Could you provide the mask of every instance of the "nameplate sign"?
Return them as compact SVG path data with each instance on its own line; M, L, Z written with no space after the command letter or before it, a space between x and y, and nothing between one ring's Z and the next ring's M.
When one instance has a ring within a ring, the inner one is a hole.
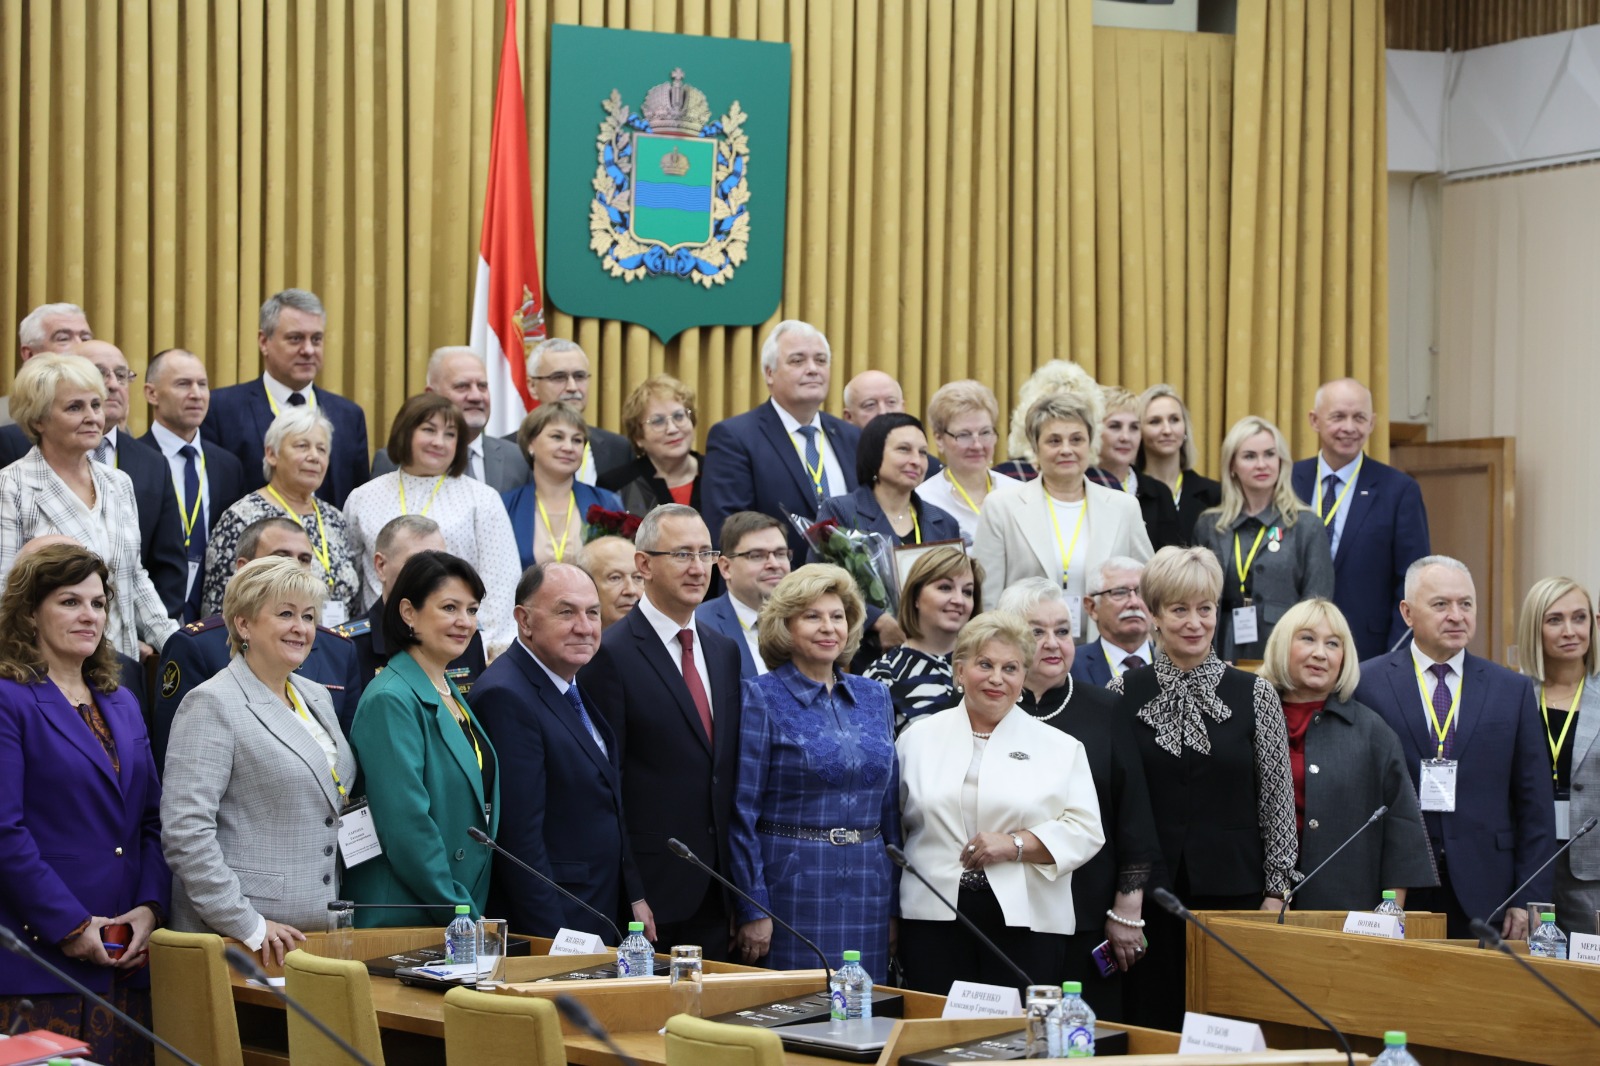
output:
M957 980L953 983L948 993L941 1018L996 1017L1020 1017L1023 1013L1023 1006L1017 988Z
M1373 937L1393 939L1404 939L1404 933L1397 916L1360 911L1349 911L1343 927L1343 932Z
M1178 1054L1248 1053L1267 1050L1259 1024L1186 1011Z
M1600 935L1575 932L1569 935L1569 960L1590 963L1600 963Z
M605 950L601 936L572 930L562 927L552 940L549 955L575 955L604 954Z

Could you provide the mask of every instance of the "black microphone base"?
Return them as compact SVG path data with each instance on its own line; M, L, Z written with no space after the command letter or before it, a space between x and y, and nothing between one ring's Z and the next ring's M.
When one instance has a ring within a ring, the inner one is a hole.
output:
M797 996L763 1005L729 1012L706 1019L727 1024L750 1026L769 1029L798 1024L825 1021L831 1016L831 999L828 992L821 991ZM904 1000L901 994L873 988L873 1017L902 1018L904 1009Z
M959 1044L953 1044L942 1049L901 1056L898 1066L944 1066L972 1062L1019 1061L1026 1057L1026 1030L1018 1030L1012 1033L996 1035ZM1095 1057L1128 1055L1128 1032L1110 1029L1096 1025L1094 1037Z

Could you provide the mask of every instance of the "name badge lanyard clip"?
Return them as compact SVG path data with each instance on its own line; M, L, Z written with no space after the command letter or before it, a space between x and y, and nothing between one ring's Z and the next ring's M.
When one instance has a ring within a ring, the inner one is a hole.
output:
M1560 751L1565 745L1573 721L1577 717L1576 713L1584 687L1584 681L1580 680L1559 736L1555 736L1551 731L1549 711L1546 701L1544 684L1540 686L1540 707L1552 759L1552 782L1559 780L1557 767Z
M1464 679L1459 683L1452 695L1449 711L1442 725L1439 720L1432 700L1423 677L1421 665L1413 660L1420 693L1437 738L1436 762L1446 762L1444 754L1445 742L1453 725L1459 706ZM1444 684L1446 679L1440 678L1439 683Z
M1247 558L1242 555L1240 538L1237 530L1234 535L1234 553L1236 570L1239 580L1239 590L1243 606L1248 607L1252 605L1252 600L1247 591L1248 575L1267 532L1267 526L1262 526L1257 532L1251 549Z

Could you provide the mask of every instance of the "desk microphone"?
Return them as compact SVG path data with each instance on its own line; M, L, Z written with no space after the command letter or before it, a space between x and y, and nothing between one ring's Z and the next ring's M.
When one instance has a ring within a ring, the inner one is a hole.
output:
M886 842L885 849L894 863L917 879L964 924L969 931L996 957L1001 960L1026 986L1036 984L1031 978L964 914L911 864L902 849Z
M710 876L761 912L814 952L822 963L826 976L830 997L832 972L827 957L813 941L802 935L787 922L775 914L771 909L757 901L722 875L703 862L690 848L675 837L666 842L674 855L690 863Z
M608 1032L577 999L567 994L561 994L553 997L554 1006L574 1025L592 1037L600 1041L626 1066L639 1066L636 1061L619 1047Z
M1487 915L1485 922L1492 922L1496 916L1520 896L1536 878L1552 865L1555 860L1572 847L1577 840L1593 830L1600 821L1600 816L1591 816L1536 870L1499 905Z
M565 898L581 907L604 923L613 933L616 939L614 943L619 946L624 938L616 923L601 912L556 882L550 877L526 863L501 846L486 833L476 827L469 827L467 831L469 836L478 843L488 847L506 858L518 867L554 889Z
M25 1025L31 1028L32 1022L32 1013L35 1007L31 999L23 998L16 1003L16 1014L7 1032L7 1037L16 1036Z
M1345 1035L1308 1004L1200 921L1173 893L1162 887L1155 887L1152 894L1159 905L1169 913L1191 924L1226 950L1286 997L1314 1018L1337 1039L1346 1056L1349 1066L1354 1066L1353 1053Z
M36 952L12 930L0 924L0 946L12 953L29 959L39 967L69 986L92 1002L110 1012L113 1016L148 1042L160 1048L187 1066L199 1066L194 1060L184 1054L167 1041L144 1026ZM33 1005L24 1001L30 1014Z
M1348 837L1312 871L1286 892L1283 898L1283 906L1278 913L1277 924L1282 925L1294 897L1343 850L1368 828L1379 821L1389 810L1388 805L1380 805L1365 822Z
M293 1010L333 1043L353 1061L363 1066L374 1065L343 1038L283 990L273 985L251 954L234 945L228 945L224 952L227 963L239 974L263 987L284 1004L286 1008Z
M1528 961L1516 953L1490 924L1481 919L1472 919L1470 927L1486 944L1499 950L1514 960L1517 964L1545 986L1593 1026L1600 1029L1600 1021L1592 1014L1544 975Z

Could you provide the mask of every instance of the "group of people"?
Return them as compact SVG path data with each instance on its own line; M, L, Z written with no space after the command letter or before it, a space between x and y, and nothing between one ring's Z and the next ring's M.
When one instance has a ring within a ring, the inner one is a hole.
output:
M1329 381L1315 398L1319 455L1292 463L1280 430L1245 418L1226 434L1216 482L1199 475L1189 416L1176 390L1103 388L1070 363L1048 362L1023 386L1001 465L997 398L976 380L945 384L919 421L881 371L851 379L843 419L823 411L833 369L826 337L804 322L781 322L761 349L770 402L712 426L698 454L693 391L660 374L629 395L620 436L585 423L589 361L570 341L544 341L527 364L536 406L511 440L489 436L486 372L470 349L440 349L369 469L361 410L315 385L325 320L314 295L288 289L261 310L262 379L209 393L202 360L175 348L152 360L144 388L156 417L147 443L123 429L132 371L70 305L46 305L23 322L23 363L0 440L25 439L0 479L0 862L0 920L135 1014L148 1011L143 949L155 926L219 932L278 962L343 899L389 906L357 912L363 925L444 925L459 903L534 935L594 927L592 915L470 838L480 831L612 920L639 920L657 946L700 944L708 957L800 968L815 957L762 911L777 913L834 958L854 948L875 978L942 993L954 979L1015 982L917 878L900 876L888 843L1039 982L1080 979L1100 1015L1174 1028L1183 1010L1183 932L1144 893L1166 886L1193 908L1371 908L1385 889L1447 916L1453 937L1479 916L1525 936L1523 909L1492 910L1588 813L1583 786L1599 773L1595 622L1588 592L1565 578L1540 581L1523 607L1518 674L1465 652L1476 628L1472 577L1458 561L1431 554L1417 483L1365 454L1372 397L1358 381ZM823 557L801 529L819 517L921 550L896 581L898 607L869 604L853 574ZM0 957L0 1026L30 998L35 1021L109 1035L87 1004L16 959ZM1530 888L1569 928L1591 930L1600 894L1600 853L1578 845ZM343 854L346 819L371 819L378 848ZM674 839L761 904L739 901L668 843ZM1387 812L1314 879L1299 883L1382 806ZM128 950L113 960L101 935L124 924ZM155 659L155 687L141 708L141 659ZM108 1036L93 1054L111 1063L131 1053ZM154 469L159 500L139 490L138 469Z

